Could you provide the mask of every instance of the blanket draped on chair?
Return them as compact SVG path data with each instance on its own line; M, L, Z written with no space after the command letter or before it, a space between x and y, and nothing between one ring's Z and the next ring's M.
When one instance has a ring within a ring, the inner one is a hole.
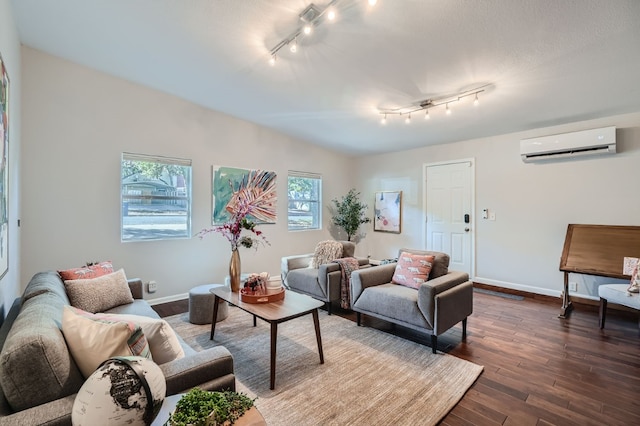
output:
M347 257L343 258L335 259L334 262L338 263L341 269L342 276L341 281L341 297L340 301L342 309L351 309L350 300L350 278L353 271L359 269L359 263L357 259L353 257Z

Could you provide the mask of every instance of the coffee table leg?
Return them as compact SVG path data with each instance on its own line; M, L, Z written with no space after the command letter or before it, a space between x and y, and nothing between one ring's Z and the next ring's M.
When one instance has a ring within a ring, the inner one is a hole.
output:
M323 351L320 330L319 319L318 314L318 310L314 309L312 313L317 341L319 355L320 359L320 363L323 364L324 362Z
M214 301L212 321L211 327L210 340L213 340L216 324L217 315L219 306L220 298L217 296L215 296Z
M253 315L253 326L256 327L257 325L257 319L255 315Z
M272 391L275 387L276 363L276 358L277 336L277 322L271 322L271 343L270 366L270 388Z

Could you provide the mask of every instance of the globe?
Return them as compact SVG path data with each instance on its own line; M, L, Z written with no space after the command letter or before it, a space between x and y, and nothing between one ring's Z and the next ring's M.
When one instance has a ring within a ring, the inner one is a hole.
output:
M147 358L132 356L111 358L101 364L84 383L75 398L72 410L72 424L76 426L85 425L149 425L157 415L163 403L166 392L166 384L164 376L157 364Z

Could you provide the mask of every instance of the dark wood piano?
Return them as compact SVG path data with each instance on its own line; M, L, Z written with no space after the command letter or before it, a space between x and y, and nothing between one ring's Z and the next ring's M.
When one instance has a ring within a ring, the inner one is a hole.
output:
M564 272L564 286L562 298L562 306L559 318L566 318L573 308L569 295L569 273L575 273L623 279L630 279L630 276L623 274L624 257L640 257L640 226L620 226L569 224L567 230L559 269Z

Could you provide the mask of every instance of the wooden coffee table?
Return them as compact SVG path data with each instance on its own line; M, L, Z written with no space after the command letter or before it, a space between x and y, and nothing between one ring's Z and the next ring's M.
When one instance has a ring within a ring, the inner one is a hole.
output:
M256 317L268 322L271 328L270 379L270 389L275 389L277 332L278 324L296 318L312 313L313 318L320 360L320 364L324 363L323 353L318 313L318 308L325 304L308 296L290 291L286 291L284 300L268 303L253 304L242 302L238 292L233 292L227 287L217 287L210 290L215 296L215 302L213 306L213 318L217 318L218 303L220 299L224 300L253 315L253 322L256 327ZM212 321L210 339L213 340L216 325L216 321Z

